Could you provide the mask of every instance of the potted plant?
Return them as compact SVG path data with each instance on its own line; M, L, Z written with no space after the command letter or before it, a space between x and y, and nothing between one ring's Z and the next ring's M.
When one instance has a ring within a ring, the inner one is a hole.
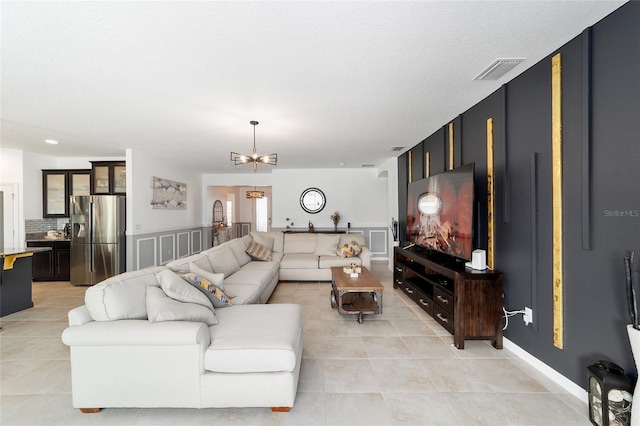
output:
M340 218L340 214L336 211L330 217L334 225L334 231L337 231L337 227L341 217Z

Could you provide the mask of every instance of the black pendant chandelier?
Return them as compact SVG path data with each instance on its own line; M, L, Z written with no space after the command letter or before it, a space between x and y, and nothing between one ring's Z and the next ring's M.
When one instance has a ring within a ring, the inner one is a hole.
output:
M255 142L255 126L260 123L257 121L250 121L250 123L253 127L254 131L253 146L253 150L252 155L247 155L234 152L231 152L230 158L234 163L234 165L253 164L253 168L256 172L258 163L275 166L277 165L277 153L260 156L257 154Z

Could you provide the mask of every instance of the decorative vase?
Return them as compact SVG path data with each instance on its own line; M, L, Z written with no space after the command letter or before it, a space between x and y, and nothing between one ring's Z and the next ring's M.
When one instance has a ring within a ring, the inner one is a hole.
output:
M629 339L636 368L636 370L640 372L640 330L634 328L632 324L628 324L627 328ZM635 403L632 403L631 412L631 426L640 426L640 386L637 384L634 390L634 395L636 399Z

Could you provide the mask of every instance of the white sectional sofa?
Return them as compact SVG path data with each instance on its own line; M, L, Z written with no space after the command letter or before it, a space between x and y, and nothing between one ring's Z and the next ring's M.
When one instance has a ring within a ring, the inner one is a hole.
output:
M73 406L85 412L94 412L107 407L269 407L278 411L288 411L294 404L300 370L303 342L302 307L286 303L265 305L280 279L313 280L330 280L330 266L348 265L352 262L370 267L371 254L365 246L360 256L343 259L324 250L329 244L318 234L260 233L233 240L195 255L174 261L164 266L129 272L110 278L87 289L84 305L69 311L69 326L62 334L62 341L70 347ZM195 270L225 274L220 286L231 298L232 306L215 308L205 293L183 280L178 274ZM245 250L253 239L271 245L272 261L254 261Z
M352 262L370 269L372 253L366 245L364 236L360 234L333 234L311 233L292 233L274 232L260 233L252 232L251 236L254 240L268 244L269 240L273 240L272 250L274 259L279 260L279 279L286 281L326 281L331 280L331 267L338 266L349 266ZM352 257L344 258L337 255L337 248L353 240L363 249L359 255Z

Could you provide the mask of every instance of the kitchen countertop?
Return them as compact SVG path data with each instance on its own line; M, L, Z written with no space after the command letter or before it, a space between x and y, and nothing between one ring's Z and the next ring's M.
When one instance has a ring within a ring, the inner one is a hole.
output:
M5 257L31 253L46 251L50 251L53 249L50 247L21 247L17 248L8 248L0 249L0 257Z
M70 238L67 238L61 237L59 238L35 238L27 239L26 242L45 242L64 241L70 241Z

